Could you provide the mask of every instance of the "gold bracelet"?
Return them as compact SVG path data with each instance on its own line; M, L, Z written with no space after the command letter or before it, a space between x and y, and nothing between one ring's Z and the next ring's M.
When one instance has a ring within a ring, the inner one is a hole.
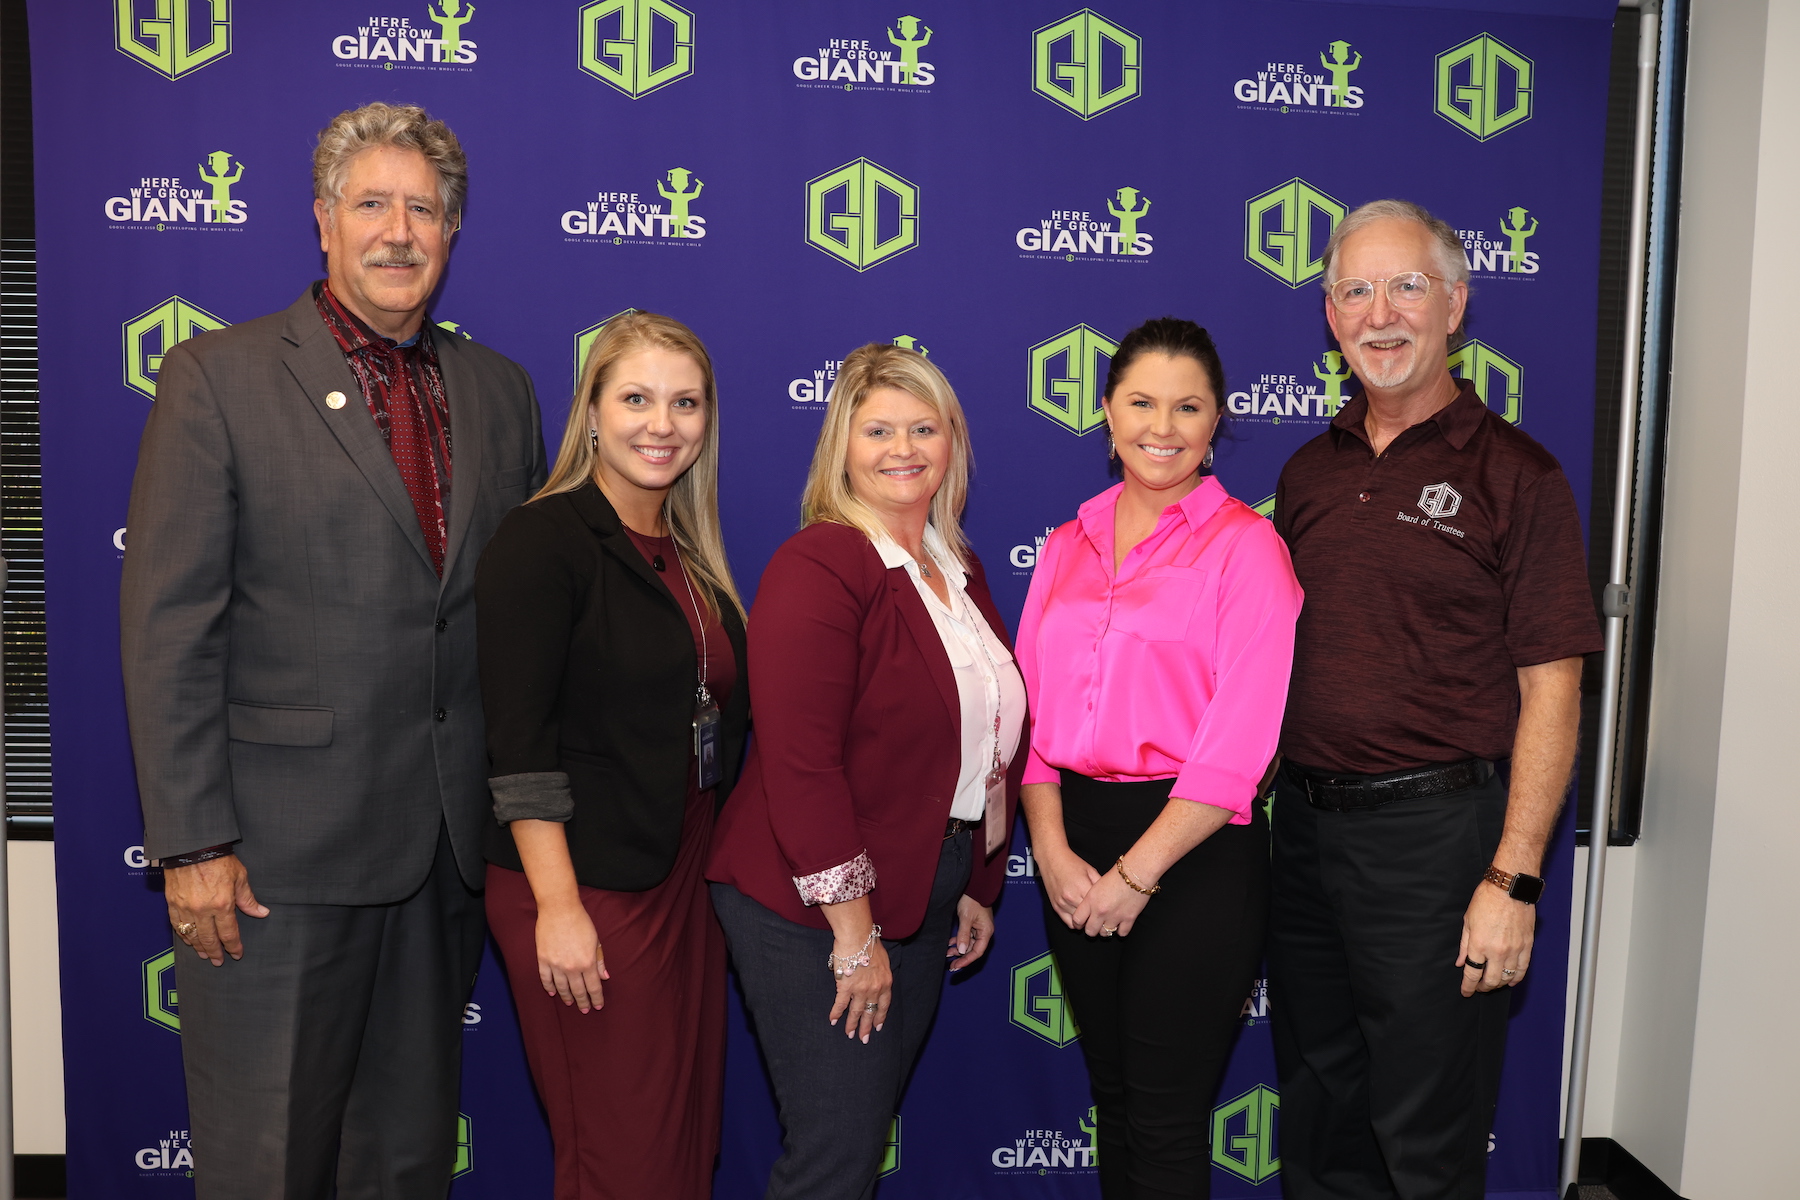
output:
M1147 888L1141 886L1133 880L1126 871L1122 855L1115 864L1115 869L1128 886L1143 895L1152 896L1161 890L1161 884L1155 884Z

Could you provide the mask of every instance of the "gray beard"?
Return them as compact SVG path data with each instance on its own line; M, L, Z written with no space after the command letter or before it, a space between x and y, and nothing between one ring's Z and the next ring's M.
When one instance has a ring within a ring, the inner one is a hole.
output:
M1392 367L1384 371L1365 365L1359 365L1356 373L1362 380L1365 386L1384 389L1396 387L1406 382L1416 365L1417 347L1416 343L1410 343L1414 351L1414 357L1412 361L1394 363Z

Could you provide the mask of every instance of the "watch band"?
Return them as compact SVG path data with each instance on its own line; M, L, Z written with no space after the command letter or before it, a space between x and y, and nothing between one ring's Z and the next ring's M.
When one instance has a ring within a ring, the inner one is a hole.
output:
M1484 875L1484 881L1499 888L1512 898L1526 904L1536 904L1541 896L1544 886L1543 878L1523 873L1509 873L1490 865Z

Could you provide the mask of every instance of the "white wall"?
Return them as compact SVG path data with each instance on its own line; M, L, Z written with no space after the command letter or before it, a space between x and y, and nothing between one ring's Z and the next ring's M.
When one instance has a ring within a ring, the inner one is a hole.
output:
M8 842L8 879L13 1045L13 1076L15 1151L20 1154L63 1154L65 1145L56 905L52 842Z
M1586 1135L1613 1137L1688 1200L1788 1200L1800 1190L1786 1145L1800 1116L1800 1039L1794 1011L1800 991L1800 963L1785 917L1796 910L1790 852L1800 845L1800 789L1783 777L1789 735L1800 710L1800 639L1790 615L1800 591L1800 538L1792 519L1800 449L1800 412L1792 383L1800 331L1800 231L1793 210L1800 197L1800 102L1792 98L1786 67L1800 51L1800 0L1695 0L1692 15L1664 543L1643 837L1636 848L1609 857L1608 897Z

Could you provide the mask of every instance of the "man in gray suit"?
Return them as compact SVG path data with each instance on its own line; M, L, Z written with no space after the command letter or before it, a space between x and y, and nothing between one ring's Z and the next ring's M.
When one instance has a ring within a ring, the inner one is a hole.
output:
M484 944L482 826L491 816L476 665L473 578L478 557L498 521L545 479L538 410L527 373L501 355L436 327L425 316L460 220L468 170L454 133L416 107L374 104L339 115L321 134L314 160L315 210L329 274L283 312L193 338L166 353L132 491L121 602L124 679L149 854L161 860L171 925L193 952L176 958L198 1197L213 1200L443 1197L454 1161L462 1015Z

